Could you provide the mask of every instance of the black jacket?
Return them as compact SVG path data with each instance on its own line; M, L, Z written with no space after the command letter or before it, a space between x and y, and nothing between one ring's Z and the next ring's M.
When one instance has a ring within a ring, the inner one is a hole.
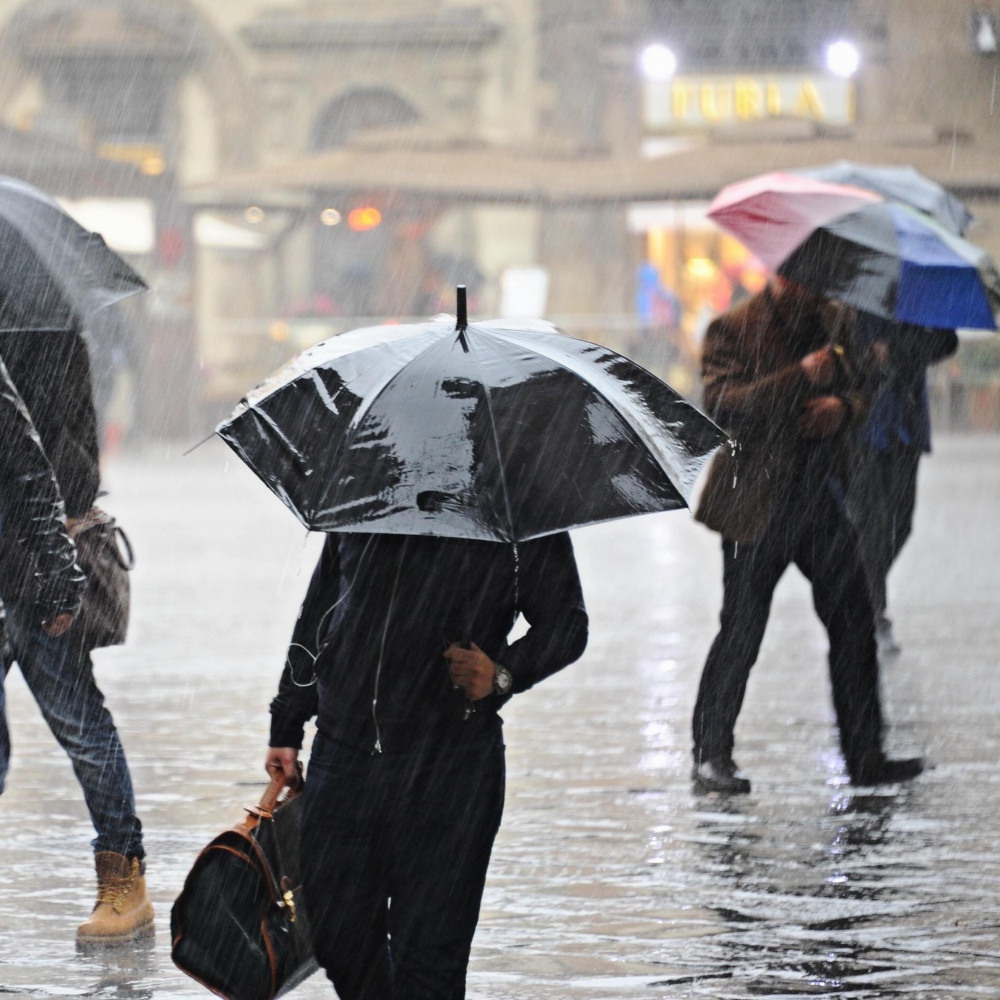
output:
M84 515L96 501L100 486L100 456L88 350L82 336L75 331L19 332L0 331L0 355L29 412L53 469L69 517L78 518Z
M514 678L513 693L522 692L580 657L587 643L588 621L569 534L558 533L513 546L492 542L381 534L329 534L293 633L277 697L272 702L271 746L301 747L304 722L316 713L318 730L330 738L359 747L396 751L431 733L475 728L507 699L492 695L478 702L469 716L463 691L454 689L442 653L451 642L472 641L497 662L507 667ZM508 637L519 612L530 627L522 637L508 644ZM314 672L319 683L308 687Z
M66 531L64 506L51 467L29 414L2 361L0 361L0 534L0 598L15 599L23 596L24 580L13 580L5 573L7 557L13 552L30 554L31 594L41 618L52 618L63 612L74 613L78 607L84 579L75 562L75 548Z

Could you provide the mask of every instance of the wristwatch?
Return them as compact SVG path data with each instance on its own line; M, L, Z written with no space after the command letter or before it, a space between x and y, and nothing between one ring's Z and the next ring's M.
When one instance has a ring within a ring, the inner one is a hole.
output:
M495 663L495 674L493 684L493 693L497 695L504 696L511 693L513 685L513 676L507 668L498 663Z

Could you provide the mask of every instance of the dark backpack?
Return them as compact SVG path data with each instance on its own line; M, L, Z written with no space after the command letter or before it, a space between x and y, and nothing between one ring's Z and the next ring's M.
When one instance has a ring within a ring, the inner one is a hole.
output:
M171 911L171 957L178 968L227 1000L272 1000L295 987L317 969L302 900L298 855L299 828L303 798L298 791L289 791L284 801L278 801L285 781L275 777L258 806L249 810L247 819L213 839L198 856Z

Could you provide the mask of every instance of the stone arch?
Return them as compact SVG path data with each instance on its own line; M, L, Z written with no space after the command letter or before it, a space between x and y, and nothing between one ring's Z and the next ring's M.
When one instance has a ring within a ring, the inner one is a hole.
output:
M0 29L0 105L8 103L25 80L25 70L19 57L19 43L38 25L63 13L78 14L89 7L119 12L126 20L147 28L160 26L188 37L197 57L186 72L202 79L213 98L221 167L250 166L255 160L253 110L257 103L253 86L232 43L194 0L99 0L91 5L65 0L23 0Z
M353 134L371 129L388 129L402 127L420 121L421 115L412 103L401 96L394 90L382 87L365 87L352 89L329 101L314 119L310 137L310 149L316 152L345 145Z

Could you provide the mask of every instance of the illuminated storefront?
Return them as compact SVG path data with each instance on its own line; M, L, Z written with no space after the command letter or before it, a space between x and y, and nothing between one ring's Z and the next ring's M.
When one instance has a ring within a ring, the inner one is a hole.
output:
M853 80L820 73L786 72L676 74L664 79L646 79L643 92L643 119L646 154L655 157L696 136L702 144L716 129L736 128L753 129L754 124L772 121L819 123L826 127L851 126L856 120L855 84ZM664 334L675 342L681 356L689 360L697 356L701 334L711 318L741 298L760 289L767 280L766 270L740 243L720 230L706 215L708 201L675 201L634 204L629 211L629 228L641 241L642 269L653 265L665 295L674 296L679 304L675 321ZM773 163L747 161L746 176L774 168ZM701 151L706 160L714 155L710 140ZM670 158L666 158L664 169L669 170Z

